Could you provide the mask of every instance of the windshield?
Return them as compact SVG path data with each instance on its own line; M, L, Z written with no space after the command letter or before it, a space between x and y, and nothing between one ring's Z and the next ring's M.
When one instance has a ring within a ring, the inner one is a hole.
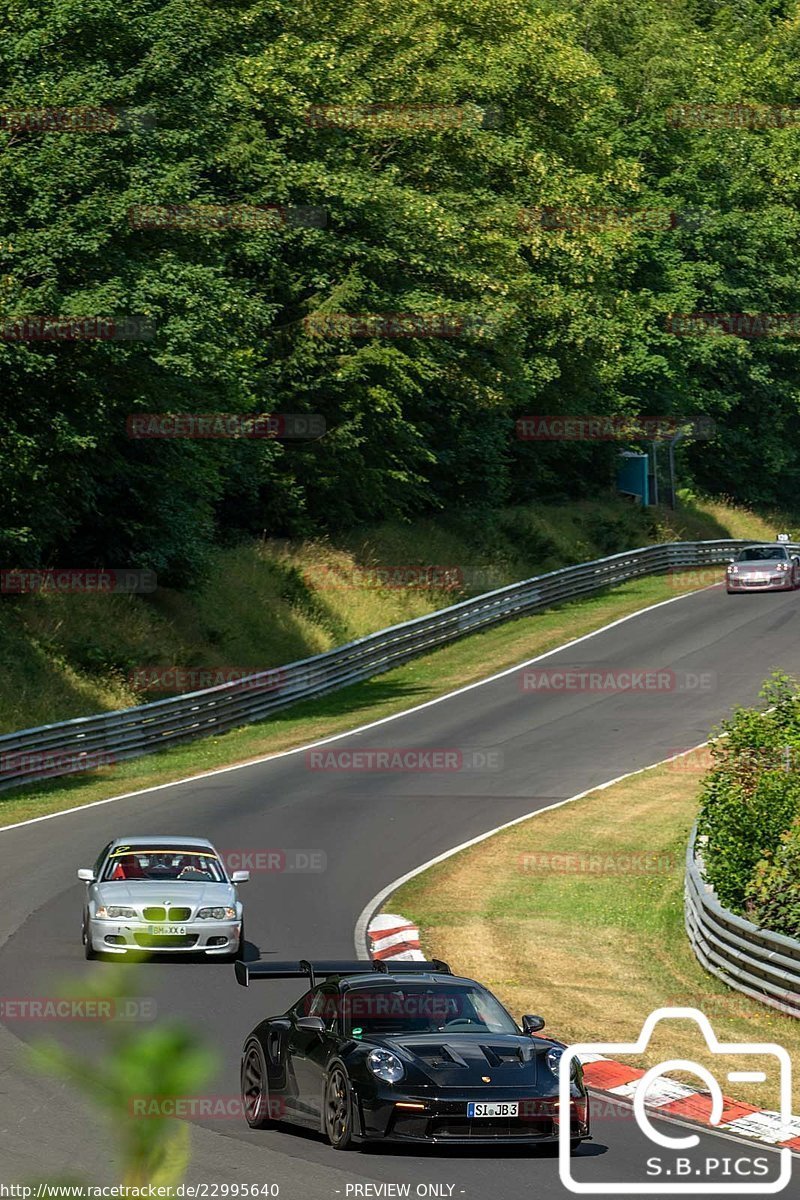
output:
M219 859L213 852L192 849L166 848L154 844L152 848L148 846L118 847L110 854L103 872L102 881L120 881L124 880L194 882L226 882L225 872Z
M490 993L475 985L470 987L426 984L421 982L352 989L344 994L342 1004L345 1032L355 1037L372 1034L431 1033L445 1030L488 1033L519 1033L519 1029L506 1011Z
M780 546L757 546L747 548L739 553L737 561L742 562L752 562L782 560L787 559L787 553L784 547Z

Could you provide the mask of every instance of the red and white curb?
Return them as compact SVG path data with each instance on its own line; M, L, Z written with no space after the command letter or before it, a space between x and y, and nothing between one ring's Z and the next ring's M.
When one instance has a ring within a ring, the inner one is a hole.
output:
M786 1148L800 1154L800 1116L793 1115L785 1122L777 1112L765 1110L725 1097L720 1124L710 1124L711 1097L708 1092L696 1090L664 1076L653 1081L648 1089L646 1106L653 1114L704 1127L709 1130L764 1143L778 1149ZM419 929L410 921L396 914L380 914L370 921L367 931L370 958L378 960L425 961L421 950ZM586 1082L590 1089L617 1103L631 1105L638 1081L645 1074L644 1070L598 1055L580 1055Z
M698 1125L714 1132L722 1132L800 1153L800 1116L793 1115L786 1121L777 1112L761 1109L723 1096L723 1109L719 1125L711 1125L710 1118L712 1100L709 1092L697 1090L664 1076L649 1085L645 1107L654 1114ZM593 1092L599 1092L609 1099L631 1103L639 1080L645 1074L644 1070L598 1055L585 1055L581 1057L586 1082Z
M424 956L420 948L420 937L418 928L411 922L400 916L389 914L382 914L375 917L370 923L367 931L370 957L374 960L397 959L403 961L424 961Z

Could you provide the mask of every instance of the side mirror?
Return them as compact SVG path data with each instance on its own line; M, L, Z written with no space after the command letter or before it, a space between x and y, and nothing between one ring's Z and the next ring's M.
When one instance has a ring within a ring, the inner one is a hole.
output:
M296 1027L304 1030L317 1032L322 1036L325 1032L325 1024L322 1018L313 1016L301 1017L296 1019Z
M235 884L246 882L250 880L250 870L240 870L238 871L234 871L231 876L231 881Z
M93 870L89 868L82 868L77 871L78 879L89 884L95 880L95 875Z
M545 1025L544 1019L537 1015L527 1014L522 1016L522 1029L525 1034L531 1035L543 1029Z

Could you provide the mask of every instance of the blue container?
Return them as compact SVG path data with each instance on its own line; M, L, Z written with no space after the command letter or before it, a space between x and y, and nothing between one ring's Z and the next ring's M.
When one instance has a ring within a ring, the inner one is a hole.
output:
M646 506L650 503L648 474L649 456L645 453L621 452L617 475L617 488L619 492L636 498L638 502Z

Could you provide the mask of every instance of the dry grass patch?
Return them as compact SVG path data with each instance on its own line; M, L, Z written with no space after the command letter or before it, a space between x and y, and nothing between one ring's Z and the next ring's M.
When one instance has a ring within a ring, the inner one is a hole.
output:
M664 1005L696 1007L705 1012L722 1042L775 1041L795 1056L800 1050L800 1025L727 988L703 970L693 956L683 928L683 862L688 835L696 813L699 776L664 764L500 833L410 881L386 902L386 911L399 911L420 923L426 953L447 960L456 971L485 981L517 1016L532 1011L544 1015L553 1034L567 1042L588 1041L623 1042L635 1040L647 1015ZM698 1044L694 1023L680 1021L663 1030L637 1064L647 1068L667 1058L686 1058L707 1064L724 1082L719 1070L743 1069L734 1059L713 1061ZM772 1085L738 1084L723 1087L737 1098L768 1108L778 1106ZM800 1105L800 1081L795 1082L795 1103Z

